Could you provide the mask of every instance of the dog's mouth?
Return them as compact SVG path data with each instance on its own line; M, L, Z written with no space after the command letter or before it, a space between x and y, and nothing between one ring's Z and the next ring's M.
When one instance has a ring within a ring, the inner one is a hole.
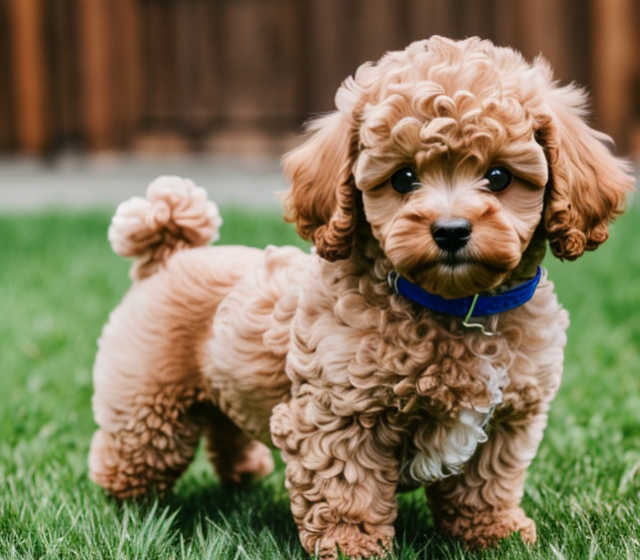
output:
M452 269L467 265L478 264L475 260L465 256L462 256L456 253L446 253L433 263L435 265L439 265L448 267Z
M406 277L429 292L448 299L464 297L490 291L500 285L508 273L512 271L512 267L491 262L487 262L461 255L443 255L436 260L426 263L407 272Z
M481 267L492 273L498 275L502 275L506 274L512 270L512 267L495 263L483 261L462 255L449 253L443 255L437 260L430 264L431 267L440 266L450 270L453 273L460 269L471 266L476 266Z
M439 259L440 260L435 262L437 263L439 262L445 265L453 268L469 263L470 259L462 257L456 254L446 253L443 257Z

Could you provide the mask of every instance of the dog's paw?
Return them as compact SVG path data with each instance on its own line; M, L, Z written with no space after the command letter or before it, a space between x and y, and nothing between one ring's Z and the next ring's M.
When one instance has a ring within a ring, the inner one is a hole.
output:
M274 469L274 459L271 451L267 446L254 439L243 451L239 458L225 469L219 469L218 473L222 484L239 484L254 478L263 478L270 474Z
M499 541L510 536L515 533L519 534L523 542L527 544L534 544L536 540L536 526L533 520L527 517L523 510L518 507L513 509L499 510L488 510L475 512L471 515L464 515L451 520L440 520L440 527L446 534L461 540L470 548L489 548L497 545Z
M380 559L387 558L392 549L394 530L392 526L385 526L377 527L370 532L364 532L358 525L342 524L331 528L322 536L305 532L301 532L301 539L304 547L315 558L325 560L336 560L342 556L353 560L360 559Z

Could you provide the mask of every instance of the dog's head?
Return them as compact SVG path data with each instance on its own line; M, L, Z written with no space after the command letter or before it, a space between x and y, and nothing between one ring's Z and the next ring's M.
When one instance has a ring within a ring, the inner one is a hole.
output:
M360 219L367 219L371 232L394 269L428 291L449 298L474 294L500 286L518 266L533 240L547 237L552 251L559 258L572 260L608 239L608 222L623 210L626 192L634 186L627 163L613 156L603 142L610 140L584 123L586 95L575 86L557 87L548 64L540 58L530 65L517 52L474 38L458 42L436 37L412 44L405 51L388 53L376 64L365 64L341 86L336 97L337 111L311 122L306 143L286 155L283 168L292 185L286 201L288 219L296 222L300 236L313 241L320 256L330 261L348 258L354 249L354 235Z

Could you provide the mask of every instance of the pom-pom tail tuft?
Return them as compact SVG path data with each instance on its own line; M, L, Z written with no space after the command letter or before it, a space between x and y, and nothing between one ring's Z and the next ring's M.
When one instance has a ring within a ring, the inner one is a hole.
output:
M189 180L173 176L162 176L153 181L148 187L146 198L135 197L119 205L109 228L108 237L114 252L124 257L132 257L136 259L130 274L135 281L151 275L164 265L172 254L181 249L206 245L218 239L218 232L222 223L217 206L207 199L206 191Z

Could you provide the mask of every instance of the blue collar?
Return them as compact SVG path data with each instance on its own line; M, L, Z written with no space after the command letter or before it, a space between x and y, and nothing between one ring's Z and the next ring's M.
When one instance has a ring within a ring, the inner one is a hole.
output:
M531 299L541 278L542 268L538 266L536 277L507 291L494 296L470 296L454 299L446 299L442 297L428 292L394 272L390 273L389 278L390 283L397 293L424 307L437 312L465 318L493 315L519 307Z

